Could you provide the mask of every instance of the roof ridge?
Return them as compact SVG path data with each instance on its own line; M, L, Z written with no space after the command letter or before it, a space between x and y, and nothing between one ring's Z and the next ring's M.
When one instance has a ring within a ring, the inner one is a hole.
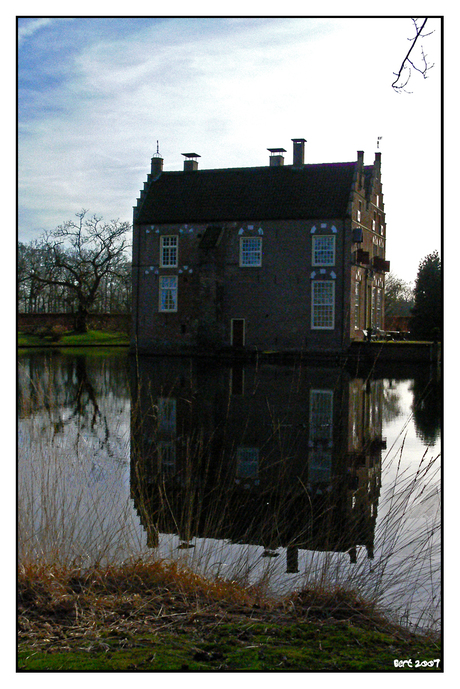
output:
M256 166L226 167L224 168L201 168L191 171L185 171L193 174L207 172L247 171L253 171L251 172L262 170L270 171L279 170L290 170L288 169L299 171L309 168L318 167L356 165L356 161L335 161L337 162L319 163L306 163L300 166L292 165L294 164L275 166L266 165ZM183 175L185 170L181 169L179 170L163 170L162 174L168 174L173 173Z

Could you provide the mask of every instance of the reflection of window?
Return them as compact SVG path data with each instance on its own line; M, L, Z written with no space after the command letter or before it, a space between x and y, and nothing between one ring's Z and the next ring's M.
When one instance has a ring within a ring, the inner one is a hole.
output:
M178 236L162 236L160 239L160 267L177 267L178 259Z
M352 449L357 450L360 445L360 431L362 432L361 416L360 411L360 403L361 395L357 382L351 383L350 390L350 406L351 428L351 445Z
M176 450L175 441L159 441L157 445L160 464L160 466L163 472L168 475L175 473L176 463Z
M335 261L335 236L316 236L312 238L313 240L312 265L317 266L334 265Z
M249 238L241 238L240 243L240 266L262 266L262 238L257 238L251 237Z
M244 478L255 478L258 476L259 454L259 448L249 447L237 447L237 476Z
M311 327L314 329L334 329L334 313L335 291L335 282L323 280L321 281L312 281L312 323Z
M230 395L244 395L244 371L243 367L234 367L230 369Z
M332 441L332 436L333 426L332 422L333 416L333 392L330 390L310 390L310 440L314 442L317 441Z
M176 400L173 398L159 398L158 403L158 431L165 433L170 433L175 434L176 430Z
M310 483L321 483L330 482L331 478L331 451L323 450L319 448L315 448L309 452L309 462L308 475Z
M160 300L159 309L163 312L177 312L177 276L162 276L160 279Z

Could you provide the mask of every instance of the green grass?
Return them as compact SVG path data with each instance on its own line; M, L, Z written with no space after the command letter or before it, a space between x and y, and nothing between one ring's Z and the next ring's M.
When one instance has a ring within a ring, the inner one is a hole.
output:
M149 564L136 563L118 568L97 569L85 573L33 567L22 571L19 578L19 632L18 671L260 671L264 672L291 671L378 671L382 672L441 671L441 661L421 665L441 658L439 643L435 638L417 636L386 621L369 605L350 592L306 590L283 599L271 599L256 587L249 589L234 583L217 580L210 581L175 565L154 562ZM412 660L412 667L394 668L395 660Z
M264 672L289 671L381 671L414 671L416 660L420 662L439 659L439 652L427 643L396 640L393 636L334 621L326 623L300 621L291 624L236 622L202 627L195 633L187 628L172 633L142 634L120 638L109 637L91 641L78 647L70 642L66 651L35 651L31 648L19 651L18 670L33 671L43 670L116 671L124 670L153 671L260 671ZM412 659L412 667L394 668L394 659ZM440 662L430 667L419 667L421 671L441 671Z
M70 333L61 335L58 341L54 341L51 335L42 337L22 332L18 332L18 347L48 347L50 346L58 348L64 346L107 346L122 345L129 346L129 336L124 333L108 332L92 330L84 334Z

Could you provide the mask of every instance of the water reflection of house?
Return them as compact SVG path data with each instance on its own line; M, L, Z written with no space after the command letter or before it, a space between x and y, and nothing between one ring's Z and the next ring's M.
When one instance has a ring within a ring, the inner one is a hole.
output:
M338 368L299 368L272 366L228 368L202 361L169 360L167 368L160 359L140 358L136 363L133 390L131 484L133 497L152 548L158 544L158 532L178 534L184 546L197 536L261 545L266 556L281 547L286 548L287 571L296 571L297 548L349 552L353 561L357 546L364 546L371 557L380 487L382 381L354 379Z

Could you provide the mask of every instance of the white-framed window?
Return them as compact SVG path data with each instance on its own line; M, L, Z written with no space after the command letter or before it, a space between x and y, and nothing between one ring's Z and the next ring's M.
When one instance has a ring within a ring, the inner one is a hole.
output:
M379 329L383 328L382 327L382 290L378 288L376 290L376 309L375 326Z
M358 203L358 208L356 212L356 218L359 223L361 220L361 216L362 204L360 200Z
M354 323L355 329L359 329L359 323L360 301L360 283L359 281L355 281L355 293L354 316Z
M178 303L178 280L177 276L160 276L159 283L159 310L162 312L176 312Z
M312 266L327 266L335 264L335 235L312 236Z
M374 286L371 290L371 327L376 327L375 317L376 297L376 289Z
M257 267L262 265L262 237L242 237L240 240L240 266L247 267Z
M312 283L312 306L311 325L312 329L334 329L335 294L335 282L328 280L314 280Z
M160 267L177 267L178 263L178 235L166 235L160 237Z

